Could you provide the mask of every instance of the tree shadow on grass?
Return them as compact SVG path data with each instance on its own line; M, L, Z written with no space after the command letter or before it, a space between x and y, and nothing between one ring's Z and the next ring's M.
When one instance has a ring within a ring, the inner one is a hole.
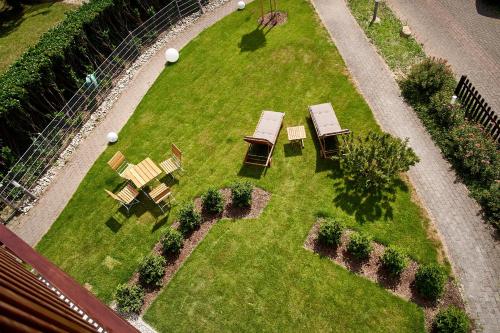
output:
M344 181L336 181L334 185L334 190L336 194L333 200L333 203L347 213L354 216L357 222L362 224L368 222L372 222L380 219L389 220L393 219L393 212L392 203L395 202L397 189L408 191L407 185L400 179L395 180L391 186L383 191L367 191L361 192L355 188L352 181L344 179Z
M240 52L252 52L257 50L266 46L266 39L265 35L264 30L257 26L253 31L242 36L241 40L238 46L240 48Z
M44 16L50 14L50 8L55 2L59 2L60 0L55 1L49 1L45 3L33 5L27 7L23 6L22 10L13 10L3 13L3 15L0 14L0 38L4 37L17 30L22 23L28 18L32 18L36 16ZM35 14L31 14L35 11L40 11Z

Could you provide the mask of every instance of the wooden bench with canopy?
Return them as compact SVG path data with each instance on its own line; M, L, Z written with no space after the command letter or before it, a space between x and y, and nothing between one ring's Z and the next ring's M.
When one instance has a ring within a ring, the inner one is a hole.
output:
M272 158L272 154L282 125L285 114L280 112L268 111L263 111L260 118L257 126L252 136L245 136L244 139L249 145L245 158L244 163L247 164L262 166L266 167L270 166Z
M331 103L322 103L324 104L313 105L309 107L310 114L320 145L321 153L321 157L328 158L332 156L338 149L338 135L351 133L348 129L342 129L337 118Z

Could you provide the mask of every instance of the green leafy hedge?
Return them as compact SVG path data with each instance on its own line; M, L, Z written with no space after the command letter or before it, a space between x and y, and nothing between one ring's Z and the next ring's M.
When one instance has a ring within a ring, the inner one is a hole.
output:
M61 23L43 35L37 44L24 53L7 71L0 76L0 148L9 147L17 155L22 154L32 142L31 138L35 133L40 132L63 107L83 83L86 76L97 68L128 34L160 9L171 3L175 0L91 0L77 10L70 12ZM189 6L189 3L197 4L197 0L186 0L183 5L194 12L198 10L197 6ZM0 167L0 174L10 167L4 163ZM121 61L122 67L127 64Z

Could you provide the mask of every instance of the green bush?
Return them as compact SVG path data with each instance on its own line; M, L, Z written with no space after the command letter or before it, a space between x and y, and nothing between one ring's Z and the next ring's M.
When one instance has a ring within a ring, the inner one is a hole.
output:
M404 270L408 264L408 260L406 255L398 248L394 246L391 246L385 249L383 256L381 258L381 262L384 267L388 270L391 275L395 276L399 276Z
M489 217L493 225L498 229L500 229L500 183L495 181L491 183L490 187L482 190L478 195L479 201L482 206L487 217Z
M334 219L327 219L322 222L319 229L318 238L319 242L325 245L330 246L337 246L341 243L341 238L344 227L342 223Z
M450 67L444 59L428 58L419 63L411 67L410 72L406 78L400 82L402 93L405 98L411 102L419 104L424 103L424 104L428 103L434 94L442 90L446 90L450 91L454 88L455 80Z
M436 316L433 323L434 328L434 332L439 333L468 333L470 328L470 322L468 317L466 313L460 309L452 306L445 309L440 310Z
M144 258L139 267L139 281L145 286L160 286L165 270L166 261L163 256L155 255L151 255Z
M252 198L253 186L251 182L245 181L240 182L236 182L231 185L232 200L232 204L237 207L247 207L251 206Z
M371 238L365 235L359 233L355 232L351 234L349 243L346 250L358 259L363 260L368 258L373 249L371 243Z
M143 305L144 299L144 292L142 288L138 286L134 285L130 286L125 284L122 284L117 287L115 294L115 298L117 303L117 308L120 312L129 314L130 313L138 313Z
M167 255L170 254L178 254L180 251L183 245L183 238L182 234L178 231L172 228L168 228L162 239L162 243L163 253Z
M201 200L202 198L202 204L203 210L209 213L221 213L224 209L224 201L222 196L220 192L215 188L209 188L206 193L202 195Z
M201 215L194 210L194 206L192 203L188 203L181 207L179 212L178 219L180 226L180 230L184 233L188 233L198 228L201 224Z
M352 135L347 136L340 146L339 155L333 158L340 160L341 167L345 176L353 181L353 185L361 191L370 190L382 190L392 183L401 173L409 170L410 166L414 165L420 160L412 149L408 146L408 140L402 140L385 133L381 134L373 132L370 132L366 137L354 139Z
M453 145L454 158L456 159L469 175L480 181L488 183L495 180L500 179L500 157L497 149L497 145L489 138L480 125L465 121L460 125L455 127L451 130L450 135Z
M436 300L441 296L444 291L446 280L446 274L443 269L439 266L434 264L426 265L420 267L417 272L415 278L415 286L418 292L423 296L428 299L432 300Z
M442 127L448 129L454 126L458 125L464 121L464 112L461 108L460 104L456 103L453 105L450 104L451 95L448 91L442 90L435 94L430 98L429 111L437 124Z

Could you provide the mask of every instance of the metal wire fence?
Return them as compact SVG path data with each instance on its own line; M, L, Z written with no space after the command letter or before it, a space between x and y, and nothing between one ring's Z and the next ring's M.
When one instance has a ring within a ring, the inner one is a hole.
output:
M37 195L32 191L40 185L40 181L57 160L104 100L116 83L121 74L141 55L143 50L154 43L160 34L166 31L184 18L194 14L203 12L202 2L208 4L208 0L174 0L160 10L136 29L130 32L95 71L87 76L85 82L77 91L43 131L36 136L30 146L0 182L0 211L5 212L0 219L3 222L10 220L26 201L36 199Z

